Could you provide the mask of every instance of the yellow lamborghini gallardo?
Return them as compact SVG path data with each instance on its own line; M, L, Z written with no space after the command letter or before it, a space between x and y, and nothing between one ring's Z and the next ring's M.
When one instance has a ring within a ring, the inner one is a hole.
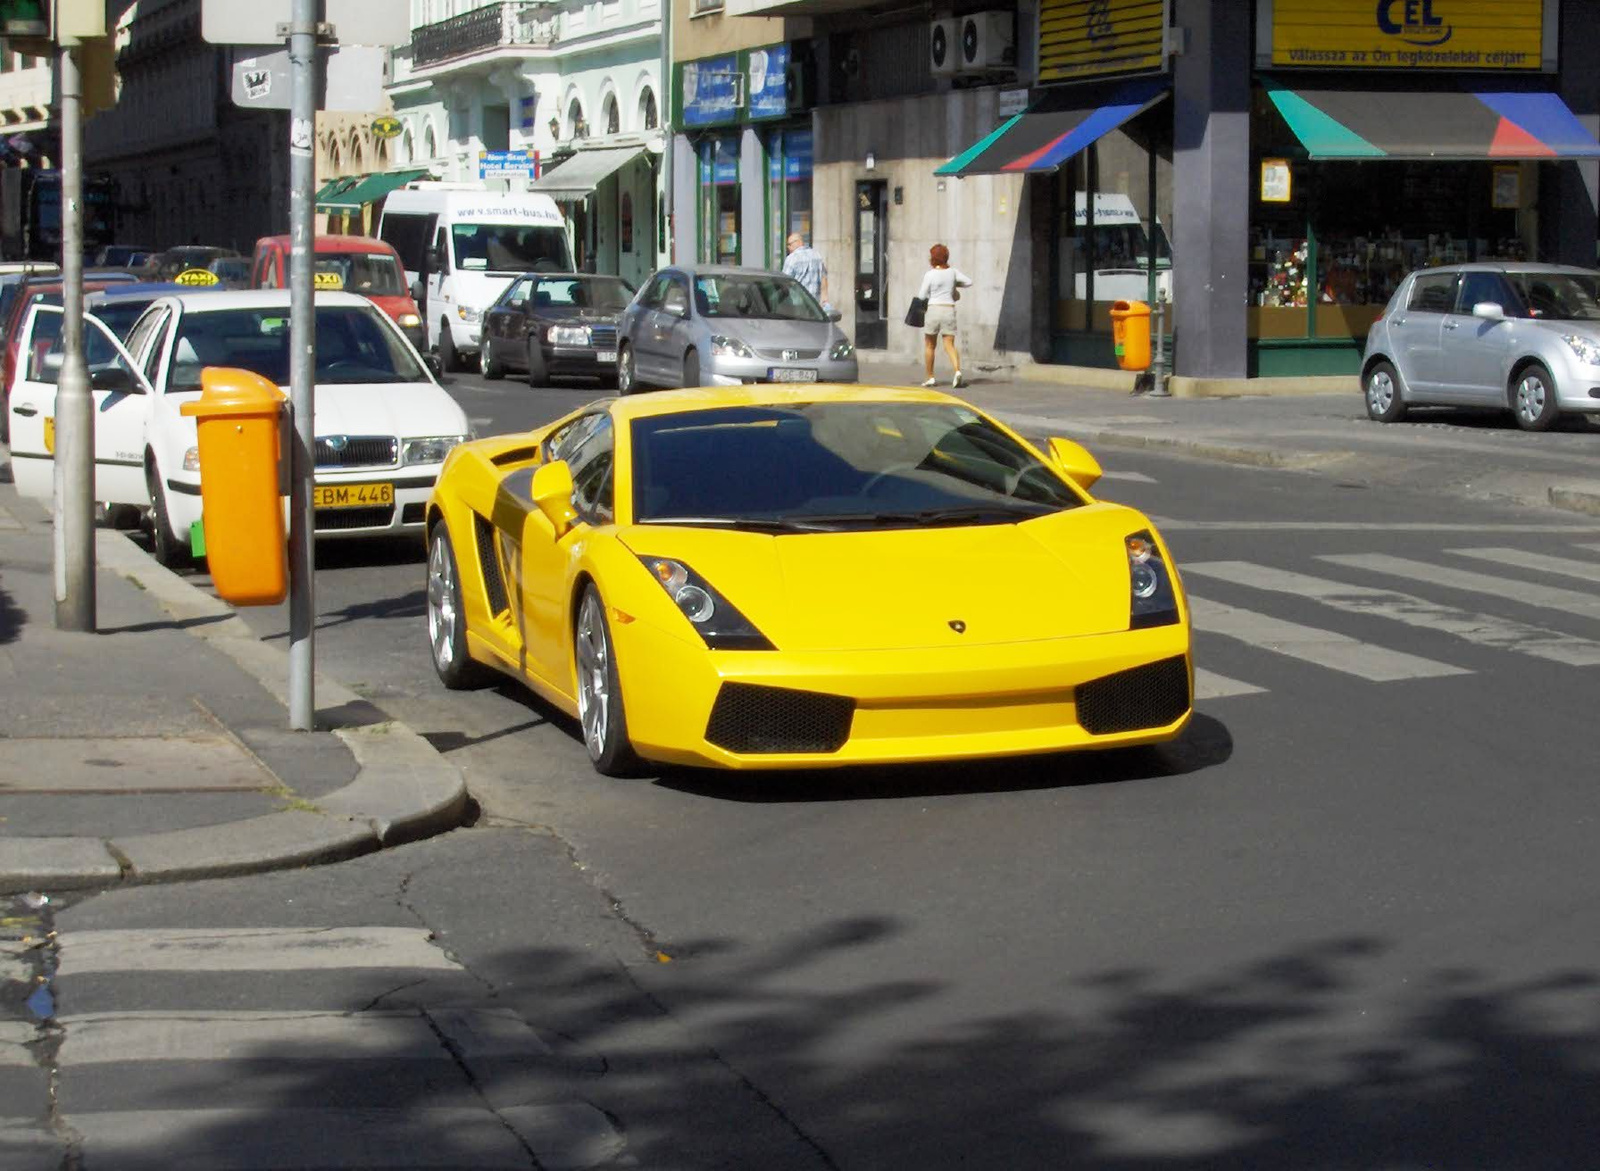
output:
M468 442L452 449L428 506L427 619L434 668L448 688L481 684L489 667L517 678L578 721L594 767L613 776L638 770L643 761L734 768L788 768L889 761L927 761L1157 742L1179 735L1191 716L1190 622L1181 583L1160 535L1141 512L1089 496L1101 468L1081 446L1053 438L1044 452L965 402L933 391L861 387L751 386L666 392L597 402L540 430Z

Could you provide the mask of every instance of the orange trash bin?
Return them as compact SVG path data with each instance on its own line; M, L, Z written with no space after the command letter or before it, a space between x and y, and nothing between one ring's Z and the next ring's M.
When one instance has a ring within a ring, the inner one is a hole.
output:
M203 529L207 562L218 595L234 605L272 605L283 601L288 591L288 564L284 512L280 495L280 430L286 398L275 384L251 371L225 367L205 367L201 375L202 393L198 400L181 405L180 413L197 419Z
M1120 368L1133 371L1149 370L1151 362L1150 306L1144 302L1119 300L1113 302L1110 312L1115 353Z

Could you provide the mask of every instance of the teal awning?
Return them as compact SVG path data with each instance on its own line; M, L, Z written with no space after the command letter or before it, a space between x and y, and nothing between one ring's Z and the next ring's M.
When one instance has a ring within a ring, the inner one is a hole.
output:
M340 212L357 211L409 182L430 175L428 169L411 169L400 171L370 174L332 181L349 185L334 191L329 190L331 183L317 194L315 205L318 212Z

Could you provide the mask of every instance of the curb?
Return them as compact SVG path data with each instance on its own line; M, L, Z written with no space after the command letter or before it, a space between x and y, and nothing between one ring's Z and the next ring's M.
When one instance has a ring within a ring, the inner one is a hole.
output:
M332 730L348 746L360 767L351 783L316 800L316 812L289 810L221 825L108 839L87 837L17 838L0 841L0 894L39 889L69 890L229 876L338 861L456 828L466 813L469 797L463 777L427 740L348 688L319 674L314 681L319 699L348 713L354 725ZM207 595L142 552L118 531L97 531L96 561L149 593L174 620L194 622L188 632L213 644L287 707L288 655L260 641L229 605Z
M1600 515L1600 482L1592 482L1587 484L1553 485L1547 491L1548 502L1555 507L1591 515Z
M1053 434L1067 434L1085 444L1163 451L1237 465L1277 469L1304 470L1358 458L1358 453L1342 450L1325 452L1246 445L1136 432L1084 424L1061 419L999 410L991 412L996 418L1021 431L1041 430Z

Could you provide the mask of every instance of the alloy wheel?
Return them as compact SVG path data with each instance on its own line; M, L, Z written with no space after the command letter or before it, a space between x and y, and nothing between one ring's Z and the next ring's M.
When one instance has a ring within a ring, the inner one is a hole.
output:
M580 720L587 749L592 759L599 759L605 752L609 727L610 690L609 685L609 664L610 652L602 608L597 596L592 591L583 600L576 625L577 696Z
M454 564L443 539L435 538L429 553L427 592L427 618L430 641L437 669L442 672L448 671L454 660L457 625L460 619L456 604Z

